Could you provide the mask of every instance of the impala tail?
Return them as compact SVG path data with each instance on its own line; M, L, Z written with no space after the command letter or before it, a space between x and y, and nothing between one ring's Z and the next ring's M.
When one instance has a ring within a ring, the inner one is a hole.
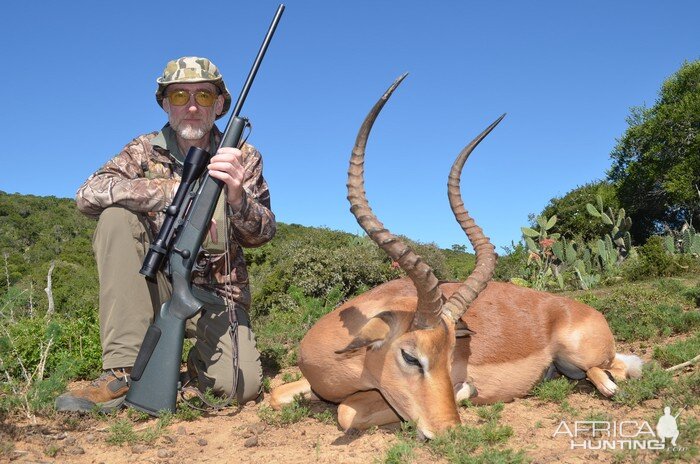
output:
M643 360L638 356L634 355L628 355L617 353L613 362L613 366L610 370L614 370L617 372L622 372L624 373L622 378L640 378L642 375ZM614 372L612 376L616 376Z

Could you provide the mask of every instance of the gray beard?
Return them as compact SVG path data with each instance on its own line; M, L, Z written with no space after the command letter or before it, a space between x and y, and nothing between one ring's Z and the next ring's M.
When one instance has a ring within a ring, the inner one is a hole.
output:
M189 125L186 125L176 128L178 134L182 139L187 140L198 140L205 136L206 132L203 128L195 128Z

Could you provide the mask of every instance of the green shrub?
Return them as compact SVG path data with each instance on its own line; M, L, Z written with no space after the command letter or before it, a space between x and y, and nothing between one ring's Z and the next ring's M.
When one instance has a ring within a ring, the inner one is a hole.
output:
M46 361L45 370L47 376L53 375L61 364L71 365L71 375L89 379L101 370L101 349L97 313L92 316L74 319L61 315L55 315L49 322L43 317L23 317L13 321L5 321L6 336L0 337L0 344L6 347L0 355L4 367L12 377L22 376L22 367L31 372L36 368L40 360L41 352L39 348L43 342L44 346L51 340L52 345L50 355Z
M539 215L550 217L554 215L558 216L558 229L566 239L576 239L581 243L585 243L603 236L608 232L609 227L586 212L586 203L596 204L596 196L600 196L604 204L617 211L621 205L617 198L615 185L607 181L598 181L576 187L561 197L552 198Z
M342 293L339 289L332 289L325 300L305 296L302 290L292 286L288 291L287 295L289 303L283 307L275 307L269 314L256 318L252 321L258 344L258 348L261 353L264 366L273 368L288 367L295 365L299 342L310 328L320 317L333 309L339 303Z
M121 419L109 426L108 435L105 442L114 445L129 444L138 442L139 438L138 433L134 430L133 423L127 419Z
M533 388L532 394L539 399L547 402L562 403L574 389L575 384L564 377L560 377L552 380L544 380Z
M700 371L696 371L690 374L678 376L675 380L664 393L664 402L671 406L692 408L700 404Z
M683 363L691 359L700 354L700 331L692 337L686 340L679 341L671 344L667 344L654 347L653 356L655 360L659 361L662 366L668 367Z
M466 246L462 245L453 245L451 249L447 250L447 249L442 250L442 253L445 257L445 262L449 275L449 279L464 281L473 270L475 266L475 255L466 252Z
M138 431L134 429L133 422L127 418L119 419L109 426L108 435L106 439L107 444L118 445L140 443L151 443L161 436L165 433L172 420L172 414L162 413L153 426Z
M298 288L305 297L326 299L332 290L340 290L342 299L346 299L363 291L399 276L400 272L393 267L384 253L368 237L358 237L350 234L322 229L304 228L305 233L299 233L300 226L294 226L289 229L282 227L287 239L277 238L265 246L265 251L254 251L251 255L252 263L249 270L252 280L251 284L253 292L253 316L269 314L273 309L282 310L291 310L296 303L288 294L290 287ZM264 260L260 258L264 253Z
M620 403L631 407L635 406L644 401L658 397L661 392L667 388L673 385L673 378L672 373L666 371L654 363L644 365L641 378L624 381L619 383L620 389L613 398L614 402ZM668 400L668 398L663 399Z
M501 401L490 406L483 406L476 409L477 414L480 419L486 422L497 422L500 420L504 407L504 405Z
M454 463L474 464L481 463L494 463L515 464L529 462L524 452L501 448L513 434L512 428L508 426L501 426L495 421L489 421L479 427L470 427L462 425L452 428L437 436L427 444L432 453L447 460L447 462Z
M622 341L648 340L661 336L691 332L700 326L700 312L683 310L683 305L687 303L687 298L683 296L678 285L654 285L653 287L648 284L623 284L615 287L605 295L586 299L589 304L603 313L616 339Z
M689 332L700 326L700 312L694 311L685 311L679 306L657 305L640 303L633 306L621 305L604 313L616 339L623 341L648 340L660 336L667 336Z
M682 295L688 300L696 307L700 307L700 285L696 285L695 287L689 288L682 291Z
M528 252L526 248L521 242L504 248L504 254L499 256L494 273L494 280L503 281L507 282L514 278L519 279L525 279L528 275L526 269L528 256Z
M399 442L391 446L386 452L383 463L388 464L405 464L413 462L415 454L414 449L417 446L414 442L400 441Z
M283 406L281 410L275 412L270 406L262 405L258 411L258 415L262 421L270 425L281 426L292 424L298 422L311 415L311 412L306 401L297 397L292 403Z
M652 277L665 277L679 274L682 270L675 261L673 256L668 253L663 242L663 238L659 236L651 236L646 243L637 249L639 257L635 260L628 260L623 268L623 273L624 277L631 281Z

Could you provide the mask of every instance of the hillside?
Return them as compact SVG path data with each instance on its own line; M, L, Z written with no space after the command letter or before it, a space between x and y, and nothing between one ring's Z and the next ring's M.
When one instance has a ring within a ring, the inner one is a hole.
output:
M242 462L459 462L506 463L539 462L696 462L700 435L700 372L693 365L670 372L663 370L697 356L700 351L700 283L688 258L667 266L675 276L628 282L618 276L595 290L567 292L567 296L591 305L604 314L618 342L618 351L640 355L647 364L642 379L625 382L613 401L604 398L586 381L575 382L563 378L538 384L531 396L509 403L478 407L465 403L458 408L464 426L427 443L418 441L411 423L343 433L336 423L336 405L299 401L277 413L266 402L204 413L180 404L177 414L156 420L128 410L108 415L93 413L86 416L54 413L53 398L65 389L67 383L83 384L101 369L97 317L97 281L90 241L95 222L77 213L73 200L0 193L0 251L3 256L4 278L0 290L0 375L0 458L21 462L229 462L233 457ZM300 378L296 362L298 342L316 319L347 298L400 274L367 238L330 230L280 223L277 237L268 245L247 251L254 296L253 322L263 357L266 390ZM552 436L561 423L643 421L655 425L665 405L679 413L679 446L662 451L571 449L568 438ZM439 250L434 245L413 244L444 279L463 278L473 265L473 257L457 246L452 250ZM499 275L517 274L524 256L516 250L501 260ZM47 279L50 275L55 312L48 313Z

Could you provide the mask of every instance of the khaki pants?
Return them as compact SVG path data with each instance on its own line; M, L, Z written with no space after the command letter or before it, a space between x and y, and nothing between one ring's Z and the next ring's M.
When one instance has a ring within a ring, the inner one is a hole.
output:
M150 282L138 272L151 241L148 225L142 216L120 207L109 207L101 213L93 238L93 249L96 257L100 286L99 302L100 310L100 333L103 351L103 369L133 366L148 326L152 323L155 312L163 302L170 298L171 286L163 274L158 272L157 282ZM186 322L186 336L196 340L189 356L197 368L199 389L211 388L218 395L229 395L233 387L233 349L227 312L205 307L200 313ZM262 383L262 371L259 354L246 309L242 304L234 303L239 324L238 331L238 352L239 364L237 398L241 404L260 397Z

